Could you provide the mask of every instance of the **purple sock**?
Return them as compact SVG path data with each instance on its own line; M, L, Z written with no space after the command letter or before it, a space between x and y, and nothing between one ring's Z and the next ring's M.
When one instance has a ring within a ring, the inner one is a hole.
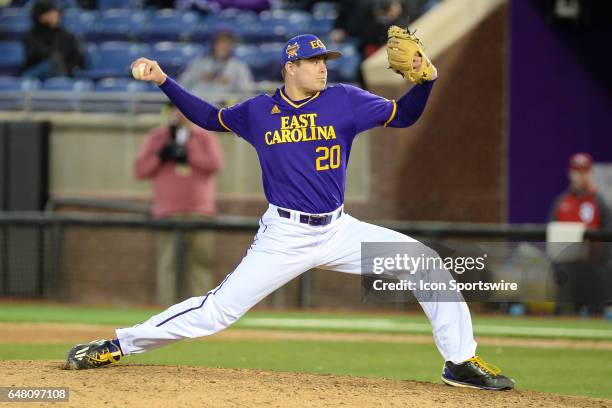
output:
M118 339L112 339L111 341L114 345L118 347L121 352L122 357L124 354L121 347L120 343Z

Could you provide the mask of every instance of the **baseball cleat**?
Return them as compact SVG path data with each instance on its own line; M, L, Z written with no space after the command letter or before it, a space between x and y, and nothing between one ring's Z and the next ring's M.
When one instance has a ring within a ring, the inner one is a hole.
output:
M110 340L96 340L86 344L79 344L71 348L68 353L65 369L71 370L75 370L96 368L116 363L120 361L123 355L120 348Z
M514 380L501 374L501 370L493 365L485 363L480 357L476 356L459 364L455 364L449 361L445 363L441 379L445 383L450 386L479 389L488 390L511 390L514 386Z

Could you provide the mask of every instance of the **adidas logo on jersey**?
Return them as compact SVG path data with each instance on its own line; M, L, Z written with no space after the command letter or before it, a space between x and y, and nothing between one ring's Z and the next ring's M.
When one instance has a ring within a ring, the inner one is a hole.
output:
M277 105L274 105L273 108L272 108L270 113L272 114L276 114L281 113L281 112Z

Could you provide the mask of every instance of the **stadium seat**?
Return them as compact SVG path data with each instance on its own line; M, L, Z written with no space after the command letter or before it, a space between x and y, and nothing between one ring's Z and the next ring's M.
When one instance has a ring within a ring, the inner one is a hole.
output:
M25 13L19 13L18 9L10 8L2 11L0 15L0 40L19 40L23 35L31 26L31 20L29 14Z
M245 60L253 57L258 55L259 51L259 47L257 45L247 44L239 44L235 46L233 54L237 58L244 61Z
M146 82L125 78L106 78L97 82L95 88L95 92L142 92L147 91L148 87Z
M92 97L81 100L80 107L81 111L98 112L126 112L132 110L133 94L139 92L146 92L148 88L147 83L126 78L106 78L97 82L95 88L95 93Z
M198 43L203 43L208 42L213 38L215 33L221 31L229 31L240 37L246 42L251 42L247 32L259 31L259 22L257 14L249 11L244 11L233 9L227 9L217 13L208 15L202 19L200 23L196 28L189 36L190 41Z
M24 7L3 7L5 8L0 8L0 16L14 16L18 15L25 16L29 16L29 11Z
M94 11L77 9L66 9L62 15L62 21L65 28L76 36L81 37L84 33L92 31L100 17L98 12Z
M170 42L161 42L154 45L151 51L152 58L157 60L167 74L174 77L178 75L189 63L203 54L204 48L203 46L195 44L178 43Z
M92 81L85 80L66 77L54 77L43 81L41 89L49 91L71 91L80 92L89 91L93 90L94 86Z
M96 5L99 10L120 9L133 9L139 2L132 0L97 0Z
M260 16L260 29L256 36L260 43L277 41L283 42L295 35L306 32L310 26L311 16L309 13L295 10L275 10L271 11L262 12Z
M332 16L335 18L337 14L338 6L336 3L330 2L318 2L313 5L312 9L312 13L315 18L322 16Z
M98 48L96 44L92 43L81 43L81 52L83 53L85 61L85 69L90 68L93 66L93 62L97 56L97 50Z
M281 57L281 51L285 43L265 43L267 44L260 44L256 57L251 59L249 65L253 73L254 78L258 81L265 80L282 80L281 73L282 67L280 59Z
M0 77L0 111L13 110L24 110L24 98L23 91L32 91L40 88L40 81L36 79L32 79L11 77Z
M203 20L207 24L212 26L223 25L233 25L237 23L252 22L257 20L258 16L256 13L249 11L234 9L227 9L217 13L212 13L207 15Z
M331 17L326 17L316 18L316 17L311 20L308 32L312 33L320 37L328 36L333 29L334 28L335 18Z
M8 76L0 76L0 92L18 91L27 90L32 90L40 88L40 81L36 79L23 78Z
M149 56L150 52L150 46L146 44L119 42L109 42L98 45L97 52L92 61L92 65L85 70L81 71L77 76L92 79L97 79L109 77L127 77L131 75L129 67L132 61L141 56Z
M21 42L15 41L11 41L7 42L0 42L0 75L18 75L20 68L24 61L24 50Z
M171 9L164 9L157 12L143 25L139 26L135 26L134 37L139 40L150 43L161 41L176 41L183 40L189 37L192 32L196 30L199 22L199 17L197 13L193 12L182 12Z
M31 100L32 110L45 111L71 111L79 109L81 96L80 93L85 92L92 91L94 87L92 81L87 80L62 77L56 77L45 80L42 84L41 90L51 92L61 92L66 94L56 94L51 96L47 96L43 93Z
M360 68L361 59L354 44L348 43L337 44L331 43L327 45L329 49L338 49L343 53L343 57L340 59L328 61L328 80L334 82L356 82L358 78L358 72Z
M99 42L114 41L121 41L128 40L134 37L137 27L144 25L149 13L145 11L137 11L126 9L113 9L102 12L98 24L89 28L84 30L84 37L89 41Z

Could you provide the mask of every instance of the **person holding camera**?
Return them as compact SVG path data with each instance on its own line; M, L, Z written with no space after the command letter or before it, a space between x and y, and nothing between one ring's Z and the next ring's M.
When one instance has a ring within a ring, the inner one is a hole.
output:
M134 167L135 174L140 179L149 179L153 181L153 217L160 219L166 218L181 219L200 219L216 215L216 175L224 165L221 149L215 134L200 128L188 121L175 106L169 105L170 119L167 125L150 130L139 149ZM214 251L214 233L210 231L195 231L185 234L185 258L183 264L186 268L185 285L186 295L202 293L211 288L214 282L211 267ZM176 301L176 297L181 295L176 284L176 237L174 232L159 232L158 249L158 261L156 290L158 303L170 304Z

